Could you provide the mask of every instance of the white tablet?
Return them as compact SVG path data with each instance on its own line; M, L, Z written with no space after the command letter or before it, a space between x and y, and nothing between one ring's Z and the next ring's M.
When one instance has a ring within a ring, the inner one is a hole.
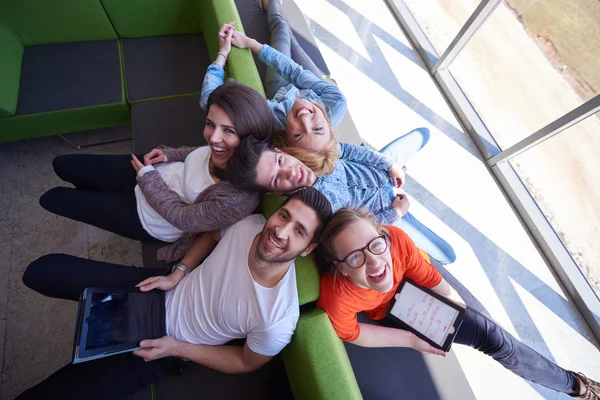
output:
M456 335L464 317L465 308L438 294L429 289L418 286L410 280L404 280L400 285L387 311L387 316L402 328L410 331L436 348L448 351Z

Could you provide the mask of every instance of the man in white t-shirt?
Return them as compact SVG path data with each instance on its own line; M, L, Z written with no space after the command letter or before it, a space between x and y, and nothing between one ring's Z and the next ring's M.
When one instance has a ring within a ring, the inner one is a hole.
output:
M120 287L135 284L143 291L155 289L167 290L166 305L167 336L157 339L141 341L142 350L64 367L39 384L24 392L18 399L57 398L65 399L76 398L118 399L168 375L177 359L185 359L226 373L241 373L256 370L278 353L290 342L299 316L298 298L294 263L295 257L308 255L316 245L325 222L331 215L331 206L325 197L315 189L308 188L293 194L267 221L260 215L252 215L226 229L201 234L181 263L174 266L170 274L164 275L162 270L121 266L62 255L48 255L37 260L29 266L23 277L24 284L41 293L52 297L76 300L85 287L94 286ZM228 340L246 338L245 346L223 346Z

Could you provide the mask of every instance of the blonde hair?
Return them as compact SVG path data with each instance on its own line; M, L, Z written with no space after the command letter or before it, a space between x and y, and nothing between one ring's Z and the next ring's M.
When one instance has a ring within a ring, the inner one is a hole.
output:
M334 263L338 258L333 247L333 240L343 231L349 226L360 221L364 221L370 224L377 232L389 234L388 230L384 227L378 225L375 216L371 211L365 209L343 208L334 213L323 230L319 244L316 249L314 254L318 269L321 276L334 276L334 285L335 279L338 273L338 268Z
M312 103L323 112L328 122L329 131L331 135L331 139L326 149L318 152L302 149L290 144L287 139L287 130L278 130L273 133L273 146L294 157L305 164L308 167L318 176L330 175L334 170L336 161L340 158L337 138L331 124L328 114L323 107L316 103Z

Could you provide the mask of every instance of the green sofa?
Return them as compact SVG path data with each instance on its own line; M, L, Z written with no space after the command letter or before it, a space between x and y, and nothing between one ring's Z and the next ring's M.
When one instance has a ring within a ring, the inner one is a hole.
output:
M200 92L202 76L209 60L218 50L216 32L222 23L240 19L232 0L0 0L0 142L10 141L122 125L131 123L131 103L196 95ZM247 68L253 64L250 52L236 49L231 53L227 67L228 75L261 91L262 87L256 68ZM199 54L204 62L169 64L173 51L183 54ZM164 73L176 67L189 69L173 73ZM195 85L181 84L195 79Z
M142 152L162 143L169 145L198 144L204 115L198 104L198 96L206 67L218 50L216 33L222 23L241 20L233 0L0 0L0 143L11 141L128 124L132 124L136 151ZM297 280L301 313L294 339L281 354L293 395L298 399L359 399L361 395L343 344L336 335L326 315L314 306L319 294L319 278L314 264L307 258L297 260ZM227 75L264 93L251 53L247 50L233 49L226 67ZM159 382L156 386L135 394L134 399L173 398L160 395L160 386L166 382ZM267 217L281 204L282 198L267 196L263 202L263 211ZM174 139L175 132L165 133L166 126L171 129L187 118L181 127L181 144ZM202 392L202 388L187 386L185 390Z

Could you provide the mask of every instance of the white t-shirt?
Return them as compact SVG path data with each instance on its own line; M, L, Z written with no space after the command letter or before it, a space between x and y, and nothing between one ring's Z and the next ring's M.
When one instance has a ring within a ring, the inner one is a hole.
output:
M207 188L216 183L209 172L210 146L203 146L195 150L188 155L184 162L173 162L160 165L155 167L169 188L177 193L183 200L189 204L193 204L199 194ZM143 227L151 236L159 240L167 242L173 242L180 238L183 232L169 223L155 210L148 203L138 184L135 189L138 216Z
M299 306L294 262L281 281L273 288L263 287L253 279L248 266L248 255L255 236L260 233L265 223L265 218L261 215L252 215L221 231L222 238L210 255L172 290L167 293L166 308L167 332L179 340L195 344L220 345L236 338L247 338L247 344L252 351L267 356L276 355L290 342L299 317Z

